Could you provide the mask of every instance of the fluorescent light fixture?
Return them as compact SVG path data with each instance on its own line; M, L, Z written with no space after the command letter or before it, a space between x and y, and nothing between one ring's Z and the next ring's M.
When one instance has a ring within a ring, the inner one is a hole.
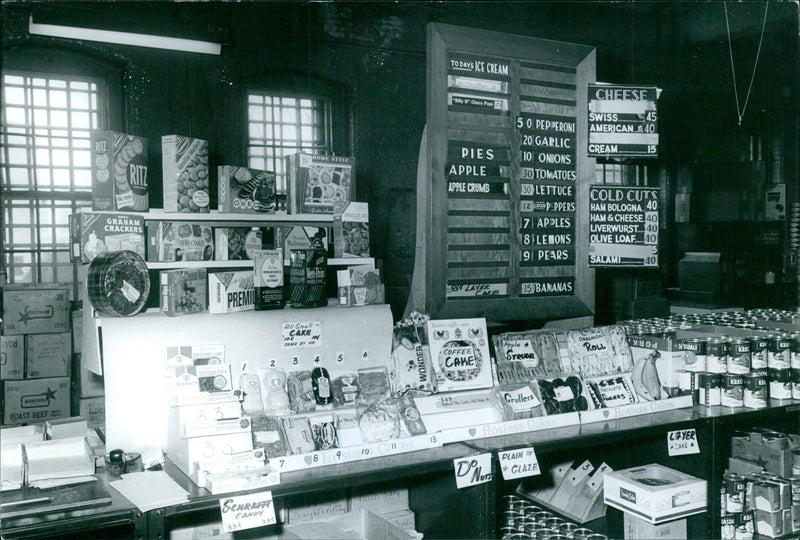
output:
M221 55L221 44L210 42L135 33L94 29L88 28L34 23L32 15L29 20L29 32L33 34L56 37L119 44L197 53L217 55Z

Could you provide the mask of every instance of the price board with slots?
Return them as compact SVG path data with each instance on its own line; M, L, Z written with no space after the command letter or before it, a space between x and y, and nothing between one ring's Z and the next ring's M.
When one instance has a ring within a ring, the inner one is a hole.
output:
M657 101L661 90L653 86L614 85L605 83L588 85L588 117L588 152L590 156L608 158L633 157L658 158L658 145L659 139L658 128Z
M425 310L436 318L482 316L490 320L580 317L590 314L594 305L594 273L586 264L588 256L588 215L578 210L588 207L588 181L594 174L594 160L587 157L587 86L595 76L595 53L592 47L432 23L428 27L427 142L420 155L426 170L418 176L418 238L416 277L422 252L424 264Z
M589 265L595 267L658 267L659 211L659 189L654 187L633 187L590 185L589 198Z

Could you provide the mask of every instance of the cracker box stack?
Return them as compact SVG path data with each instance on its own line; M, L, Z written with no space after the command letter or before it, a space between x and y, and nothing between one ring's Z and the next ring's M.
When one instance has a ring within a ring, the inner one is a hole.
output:
M14 285L4 287L3 318L3 334L0 338L0 376L3 388L3 400L2 423L6 425L41 422L51 419L63 418L70 416L70 405L71 337L70 333L69 292L67 286L54 285L44 286L24 286Z
M210 184L208 158L208 141L179 135L168 135L162 137L163 206L165 212L192 213L208 213L210 200L209 191Z
M92 162L92 209L96 211L145 211L149 210L147 140L140 137L109 131L92 131L91 136Z

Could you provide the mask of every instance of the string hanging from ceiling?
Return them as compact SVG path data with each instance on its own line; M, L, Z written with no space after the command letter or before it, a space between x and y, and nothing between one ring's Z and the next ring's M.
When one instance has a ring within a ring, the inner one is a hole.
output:
M742 122L749 100L760 55L766 26L769 2L764 2L765 8L761 32L758 47L750 80L744 102L741 107L740 104L737 86L732 46L731 35L727 6L727 2L723 2L724 9L731 66L735 99L736 103L739 127L741 127Z

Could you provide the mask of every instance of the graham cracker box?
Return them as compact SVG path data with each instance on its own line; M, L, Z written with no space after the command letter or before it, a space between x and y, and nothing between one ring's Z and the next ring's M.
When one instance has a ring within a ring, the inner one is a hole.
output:
M33 334L25 337L25 352L26 378L30 379L39 378L70 377L71 343L71 334L67 332L56 334Z
M214 241L211 227L200 223L171 221L157 221L147 226L147 260L151 262L206 261L214 259Z
M352 200L355 187L355 157L326 156L298 153L286 157L286 165L288 188L288 205L289 213L334 214L334 203L346 203Z
M78 415L85 419L89 428L95 429L100 428L105 429L105 396L98 396L100 397L84 398L78 400Z
M23 379L24 373L24 336L0 336L0 380L19 380Z
M263 214L274 214L276 206L276 181L275 172L234 166L226 165L218 167L218 210L222 213Z
M657 464L651 464L643 466L608 472L604 476L604 500L606 504L654 525L704 512L707 505L707 481Z
M143 258L145 257L145 225L143 217L132 214L80 212L70 216L69 221L70 241L71 247L69 259L73 262L89 263L98 255L105 252L113 252L126 250L135 252Z
M245 271L221 271L208 273L208 305L210 313L225 313L254 310L255 304L254 275L253 269Z
M168 316L177 316L207 311L207 271L204 267L196 269L183 269L165 270L160 272L160 310Z
M92 209L96 211L105 211L128 210L146 212L149 208L147 139L131 135L109 131L93 131L91 135L92 165Z
M3 311L4 335L13 335L41 333L61 333L70 331L70 313L69 309L70 291L68 287L55 284L37 286L7 285L3 288Z
M59 378L35 379L3 382L3 422L5 425L38 422L43 422L49 419L70 417L70 377L60 377Z
M208 158L208 141L179 135L167 135L162 137L162 152L163 160L162 164L163 182L163 207L165 212L194 213L209 213L210 196L209 191L210 184Z

